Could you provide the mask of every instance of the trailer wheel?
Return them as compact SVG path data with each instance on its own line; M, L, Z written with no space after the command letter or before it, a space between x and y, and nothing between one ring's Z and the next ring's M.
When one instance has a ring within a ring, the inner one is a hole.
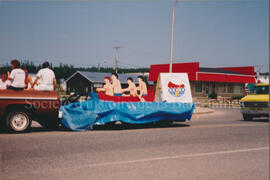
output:
M18 132L22 132L26 131L30 128L31 124L31 117L30 113L23 111L12 111L8 113L6 117L6 125L9 131Z

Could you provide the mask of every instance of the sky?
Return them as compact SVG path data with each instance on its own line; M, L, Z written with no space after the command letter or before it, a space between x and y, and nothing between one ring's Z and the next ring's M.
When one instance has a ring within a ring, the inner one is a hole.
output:
M126 2L119 0L117 1L87 1L77 2L73 1L53 2L46 1L40 2L0 2L0 66L13 59L29 60L39 64L45 61L49 61L56 65L60 63L69 64L79 67L95 66L110 67L115 66L115 53L114 46L120 46L119 53L119 67L148 67L152 64L160 64L169 63L171 26L171 18L174 0L162 1L132 1ZM189 62L200 62L200 66L207 67L242 66L259 66L263 72L269 71L269 6L267 1L187 1L179 0L176 8L173 57L174 63Z

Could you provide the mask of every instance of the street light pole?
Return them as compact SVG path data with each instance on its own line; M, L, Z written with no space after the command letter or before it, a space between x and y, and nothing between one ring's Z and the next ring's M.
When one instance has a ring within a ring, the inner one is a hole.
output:
M98 63L98 73L100 70L100 63Z
M175 13L176 5L178 0L175 0L174 7L173 6L172 21L171 35L171 39L170 52L170 61L169 72L172 73L172 69L173 57L173 40L174 26Z
M112 48L116 49L116 53L115 62L115 73L118 73L118 64L119 58L118 49L121 47L118 46L116 46Z

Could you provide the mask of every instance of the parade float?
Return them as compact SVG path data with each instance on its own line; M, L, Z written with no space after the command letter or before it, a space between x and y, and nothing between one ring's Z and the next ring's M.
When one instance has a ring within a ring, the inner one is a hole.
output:
M73 103L60 107L60 111L62 119L62 125L71 130L78 131L93 129L93 125L101 125L118 121L123 123L138 124L143 124L166 121L167 122L180 121L182 122L191 119L194 108L194 104L192 101L190 86L187 73L160 73L155 90L149 89L147 97L145 95L143 102L137 97L129 97L109 96L102 93L91 93L91 99L86 101Z

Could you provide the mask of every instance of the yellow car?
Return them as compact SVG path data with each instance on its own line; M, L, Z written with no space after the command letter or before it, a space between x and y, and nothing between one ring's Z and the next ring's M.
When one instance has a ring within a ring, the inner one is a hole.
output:
M250 94L242 98L240 102L241 110L244 120L252 120L254 116L255 117L269 117L269 84L256 84L256 85L252 91L251 90Z

